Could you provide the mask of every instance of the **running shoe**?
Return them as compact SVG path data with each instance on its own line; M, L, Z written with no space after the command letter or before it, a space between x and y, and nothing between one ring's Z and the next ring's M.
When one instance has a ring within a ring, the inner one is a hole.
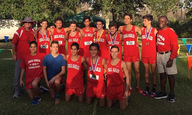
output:
M167 98L167 94L164 92L159 92L159 94L158 92L154 98L156 99L160 99Z

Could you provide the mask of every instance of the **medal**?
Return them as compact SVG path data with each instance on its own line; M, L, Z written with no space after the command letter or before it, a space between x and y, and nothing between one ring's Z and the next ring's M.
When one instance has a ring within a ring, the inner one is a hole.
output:
M147 33L147 29L145 27L145 31L146 39L148 41L148 39L152 29L152 28L151 26L148 34ZM150 42L146 42L146 45L149 45L149 43Z
M93 68L93 61L91 57L91 64L93 73L92 76L95 80L96 79L96 75L94 73L97 66L99 56L98 55L95 63L95 66Z
M41 30L40 29L40 33L42 37L43 39L44 37L44 36ZM46 33L46 39L47 37L47 31Z
M113 41L112 38L111 34L110 33L110 37L112 45L112 47L115 43L116 37L117 37L117 33L116 33Z
M28 45L30 42L28 39L27 41Z

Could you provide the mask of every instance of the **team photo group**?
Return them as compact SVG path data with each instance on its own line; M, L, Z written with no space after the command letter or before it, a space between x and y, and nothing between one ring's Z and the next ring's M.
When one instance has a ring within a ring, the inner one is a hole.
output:
M65 93L64 101L69 102L72 96L75 95L80 103L84 102L90 105L95 97L99 99L99 106L103 108L106 104L110 108L117 100L121 109L124 110L128 107L128 101L133 89L144 96L149 96L155 99L167 99L169 103L174 103L175 101L174 87L175 83L174 75L177 74L176 60L178 48L178 43L177 36L174 30L168 27L168 19L165 15L158 18L158 28L152 27L153 16L149 14L142 17L144 26L140 27L132 25L132 14L124 14L124 25L119 27L116 22L110 22L108 29L104 29L105 23L101 20L96 20L96 27L90 27L91 21L89 16L83 17L84 28L77 27L77 22L71 20L69 27L62 27L63 19L59 17L54 20L54 26L48 27L48 22L45 18L40 22L41 27L36 30L33 29L34 21L28 16L21 21L22 25L15 33L12 40L12 44L13 60L15 61L14 84L15 91L13 97L14 98L18 98L22 92L22 87L24 87L32 101L32 105L38 104L41 99L40 96L42 92L49 92L51 98L53 98L56 105L60 103L61 99L61 93ZM145 76L145 89L140 89L140 77ZM140 61L144 64L144 75L140 74ZM132 87L131 83L134 76L136 80L136 88ZM48 89L47 89L39 85L44 80ZM157 82L157 73L160 77L160 85L156 86ZM169 91L165 91L167 80L169 84ZM138 36L141 36L141 43L138 43ZM157 91L155 87L160 87L160 91ZM132 68L135 71L132 77ZM152 74L150 78L150 70Z

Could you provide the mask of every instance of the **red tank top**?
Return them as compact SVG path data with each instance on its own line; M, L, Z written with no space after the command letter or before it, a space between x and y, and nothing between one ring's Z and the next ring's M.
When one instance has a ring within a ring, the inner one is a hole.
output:
M135 31L135 26L133 25L131 30L130 31L126 31L125 28L125 26L123 26L123 30L122 31L123 35L124 49L124 56L135 56L139 55L139 50L137 40L137 35Z
M98 58L98 62L94 73L92 68L91 61L91 57L89 57L88 60L88 67L87 80L90 82L96 83L101 82L103 82L104 78L103 73L104 75L104 69L102 63L102 58L100 57ZM93 67L95 67L95 64L93 64ZM95 76L96 77L93 76L94 74Z
M124 76L121 66L122 60L120 60L116 65L112 65L110 60L107 65L107 86L111 85L109 86L115 86L124 84Z
M77 31L75 36L71 36L69 33L68 40L68 55L71 55L71 44L74 42L78 43L80 46L80 44L79 31L78 33Z
M101 56L101 57L106 59L107 61L108 56L107 43L105 35L105 30L104 30L102 35L101 36L99 41L99 37L97 33L99 32L96 32L95 35L95 43L98 43L100 45L100 49L99 56ZM98 38L97 39L97 37L98 37Z
M82 64L81 65L82 56L79 57L77 61L73 61L71 60L71 56L70 54L67 60L67 72L66 87L69 88L79 88L84 86L84 80L83 76L84 70Z
M85 28L82 29L85 35L85 36L81 38L81 45L80 45L83 50L81 53L83 53L81 55L85 57L90 57L91 56L89 52L89 47L93 42L94 35L93 31L93 27L91 27L89 31L85 31Z
M57 32L56 27L53 32L52 39L52 41L58 41L59 43L59 51L60 55L61 53L66 55L65 42L64 35L65 37L65 31L63 27L61 31L62 32Z
M50 35L48 30L46 33L46 35L43 35L41 31L41 29L38 33L38 37L37 42L38 45L37 52L41 53L45 55L48 55L50 52Z
M113 45L117 45L119 48L119 53L118 58L122 59L122 44L120 36L120 33L115 34L117 35L115 41L113 38L111 41L110 33L109 33L107 38L108 46L108 59L111 59L110 50Z
M152 58L156 57L156 40L154 32L155 32L155 28L152 28L152 29L148 38L148 40L145 33L145 27L142 32L142 57L154 57Z

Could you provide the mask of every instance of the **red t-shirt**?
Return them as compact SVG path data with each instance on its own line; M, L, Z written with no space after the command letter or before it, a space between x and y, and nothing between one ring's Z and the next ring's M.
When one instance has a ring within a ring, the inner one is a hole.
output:
M119 53L118 58L122 59L122 44L120 36L120 33L115 34L117 35L115 40L113 39L111 39L110 34L109 32L107 39L108 45L108 59L111 59L110 50L113 45L117 45L119 48Z
M142 57L147 57L156 58L156 41L155 32L155 28L152 28L149 36L147 40L147 38L145 32L145 27L142 32Z
M65 42L64 35L65 37L65 31L63 27L61 31L62 32L57 32L56 28L55 27L53 33L52 37L52 41L58 41L59 43L59 51L57 51L61 54L62 54L66 55L66 51L65 46L66 43Z
M124 84L124 74L121 67L122 60L120 60L116 65L112 65L110 60L109 62L108 60L107 69L107 86L118 86Z
M99 41L99 36L97 34L98 32L95 33L95 43L98 43L100 45L100 49L99 56L101 56L101 57L106 59L107 61L108 55L107 43L105 34L105 30L104 30L100 38L100 39ZM97 37L98 37L98 38L97 39Z
M28 54L30 52L29 47L29 42L36 40L34 38L34 31L35 30L31 29L28 31L25 30L24 27L22 27L18 29L15 33L12 40L12 44L15 44L16 46L16 53L17 59L22 59L24 55Z
M103 83L104 78L103 73L104 75L104 69L102 63L102 58L100 57L98 58L98 62L96 67L94 72L91 64L91 57L89 57L88 60L88 68L87 79L89 82L96 83L100 82L101 83L102 82ZM95 67L95 64L93 64L93 67ZM94 78L93 75L97 76Z
M42 78L43 76L43 68L42 64L44 55L43 55L39 53L38 53L34 56L33 56L30 54L24 56L21 62L20 66L21 68L25 68L25 74L26 72L25 79L26 83L30 83L31 82L37 77Z
M37 52L41 53L45 55L48 55L50 52L50 35L48 30L46 33L46 35L42 35L42 33L40 30L38 33L38 37L37 41L38 47Z
M78 43L80 46L80 42L79 31L78 33L77 31L75 36L71 36L69 33L68 40L68 55L71 55L71 44L74 42Z
M70 55L67 60L67 74L66 87L69 88L80 88L84 86L84 80L83 75L84 71L83 67L81 63L82 59L82 56L79 57L77 61L72 61L71 59L71 55Z
M85 31L85 28L82 29L85 35L85 36L81 38L81 45L80 45L83 50L81 53L81 55L85 57L86 59L86 57L90 57L91 56L89 50L89 46L93 43L94 35L93 31L93 27L91 27L89 31Z
M158 52L162 52L171 51L171 54L170 59L172 59L172 60L177 57L178 46L178 42L176 33L171 28L167 27L168 28L161 30L163 29L158 29L157 40L157 46Z
M125 28L125 26L123 26L122 34L123 34L124 49L124 56L126 57L133 56L137 56L139 55L139 51L137 39L137 35L135 31L135 26L133 25L131 30L130 31L126 31Z

